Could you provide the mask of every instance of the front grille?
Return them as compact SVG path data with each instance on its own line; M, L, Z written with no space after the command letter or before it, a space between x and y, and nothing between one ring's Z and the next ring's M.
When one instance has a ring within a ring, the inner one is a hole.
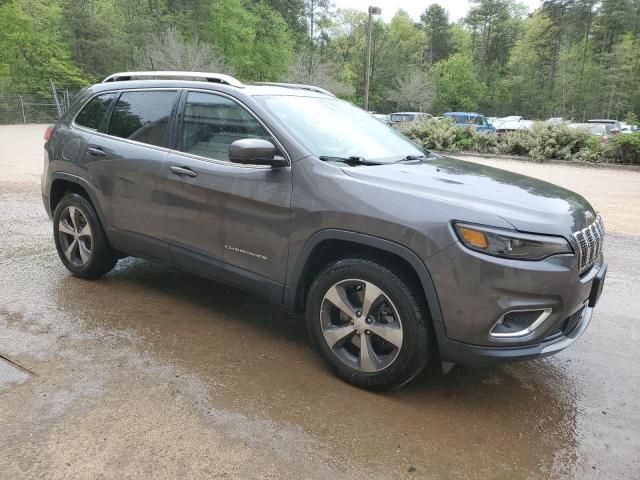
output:
M596 220L589 226L573 234L579 248L578 257L579 255L579 269L581 273L592 266L598 258L602 250L605 232L603 221L599 215Z
M546 336L545 340L551 339L560 335L569 335L573 331L583 318L585 307L583 307L564 320L558 325Z

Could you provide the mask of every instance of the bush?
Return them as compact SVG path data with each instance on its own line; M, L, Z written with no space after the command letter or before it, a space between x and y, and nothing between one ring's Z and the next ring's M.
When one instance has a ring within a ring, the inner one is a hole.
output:
M610 152L614 161L623 163L636 164L640 164L640 133L635 133L633 134L620 134L610 137Z
M525 129L512 132L509 132L499 137L498 149L499 153L510 155L522 155L520 156L528 155L530 151L534 148L534 144L533 137L530 131Z
M474 151L481 153L494 154L499 153L499 146L500 140L498 136L494 133L490 132L482 132L472 131L471 139L474 141L472 147Z
M433 119L426 119L421 121L399 124L396 128L403 134L426 149L453 152L469 149L473 147L473 132L467 128L459 128L455 126L452 119L444 119L440 121Z
M640 164L640 134L613 136L608 146L601 143L599 138L582 129L572 129L565 125L549 125L542 123L535 123L532 129L523 129L497 136L493 133L478 132L470 128L457 128L451 119L444 119L440 121L430 119L419 122L398 125L398 130L426 149L453 152L457 152L462 150L481 153L528 156L535 161L543 161L553 159L574 160L588 162L599 162L605 160Z

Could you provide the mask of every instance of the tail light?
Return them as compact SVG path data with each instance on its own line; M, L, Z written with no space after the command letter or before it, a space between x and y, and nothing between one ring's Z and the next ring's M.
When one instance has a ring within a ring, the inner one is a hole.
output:
M43 137L45 141L47 141L51 138L53 131L53 125L49 125L46 129Z

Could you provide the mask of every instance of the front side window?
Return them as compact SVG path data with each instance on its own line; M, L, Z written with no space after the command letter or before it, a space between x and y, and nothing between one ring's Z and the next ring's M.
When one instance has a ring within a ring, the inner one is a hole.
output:
M186 99L181 136L180 151L216 160L228 161L229 146L235 141L250 138L262 139L274 142L269 134L253 115L237 103L225 97L219 95L197 92L189 92Z
M115 93L105 93L107 94L98 95L91 99L75 118L75 124L94 130L98 130L104 116L117 94Z
M119 137L161 147L169 147L169 135L168 126L174 104L178 96L177 91L138 91L134 92L125 92L121 95L112 112L108 130L109 134Z
M367 112L345 101L331 97L281 95L279 96L255 96L256 100L268 109L310 152L319 157L337 157L346 158L354 156L373 161L386 162L397 161L408 156L421 156L426 153L407 138L393 129L378 121Z

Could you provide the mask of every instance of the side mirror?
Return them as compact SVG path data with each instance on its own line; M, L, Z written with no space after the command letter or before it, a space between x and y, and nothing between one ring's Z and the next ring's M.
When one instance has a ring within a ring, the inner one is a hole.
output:
M287 160L282 157L276 156L276 147L269 141L261 139L242 139L233 142L229 147L229 160L234 163L256 165L265 165L275 167L282 167L288 165Z

